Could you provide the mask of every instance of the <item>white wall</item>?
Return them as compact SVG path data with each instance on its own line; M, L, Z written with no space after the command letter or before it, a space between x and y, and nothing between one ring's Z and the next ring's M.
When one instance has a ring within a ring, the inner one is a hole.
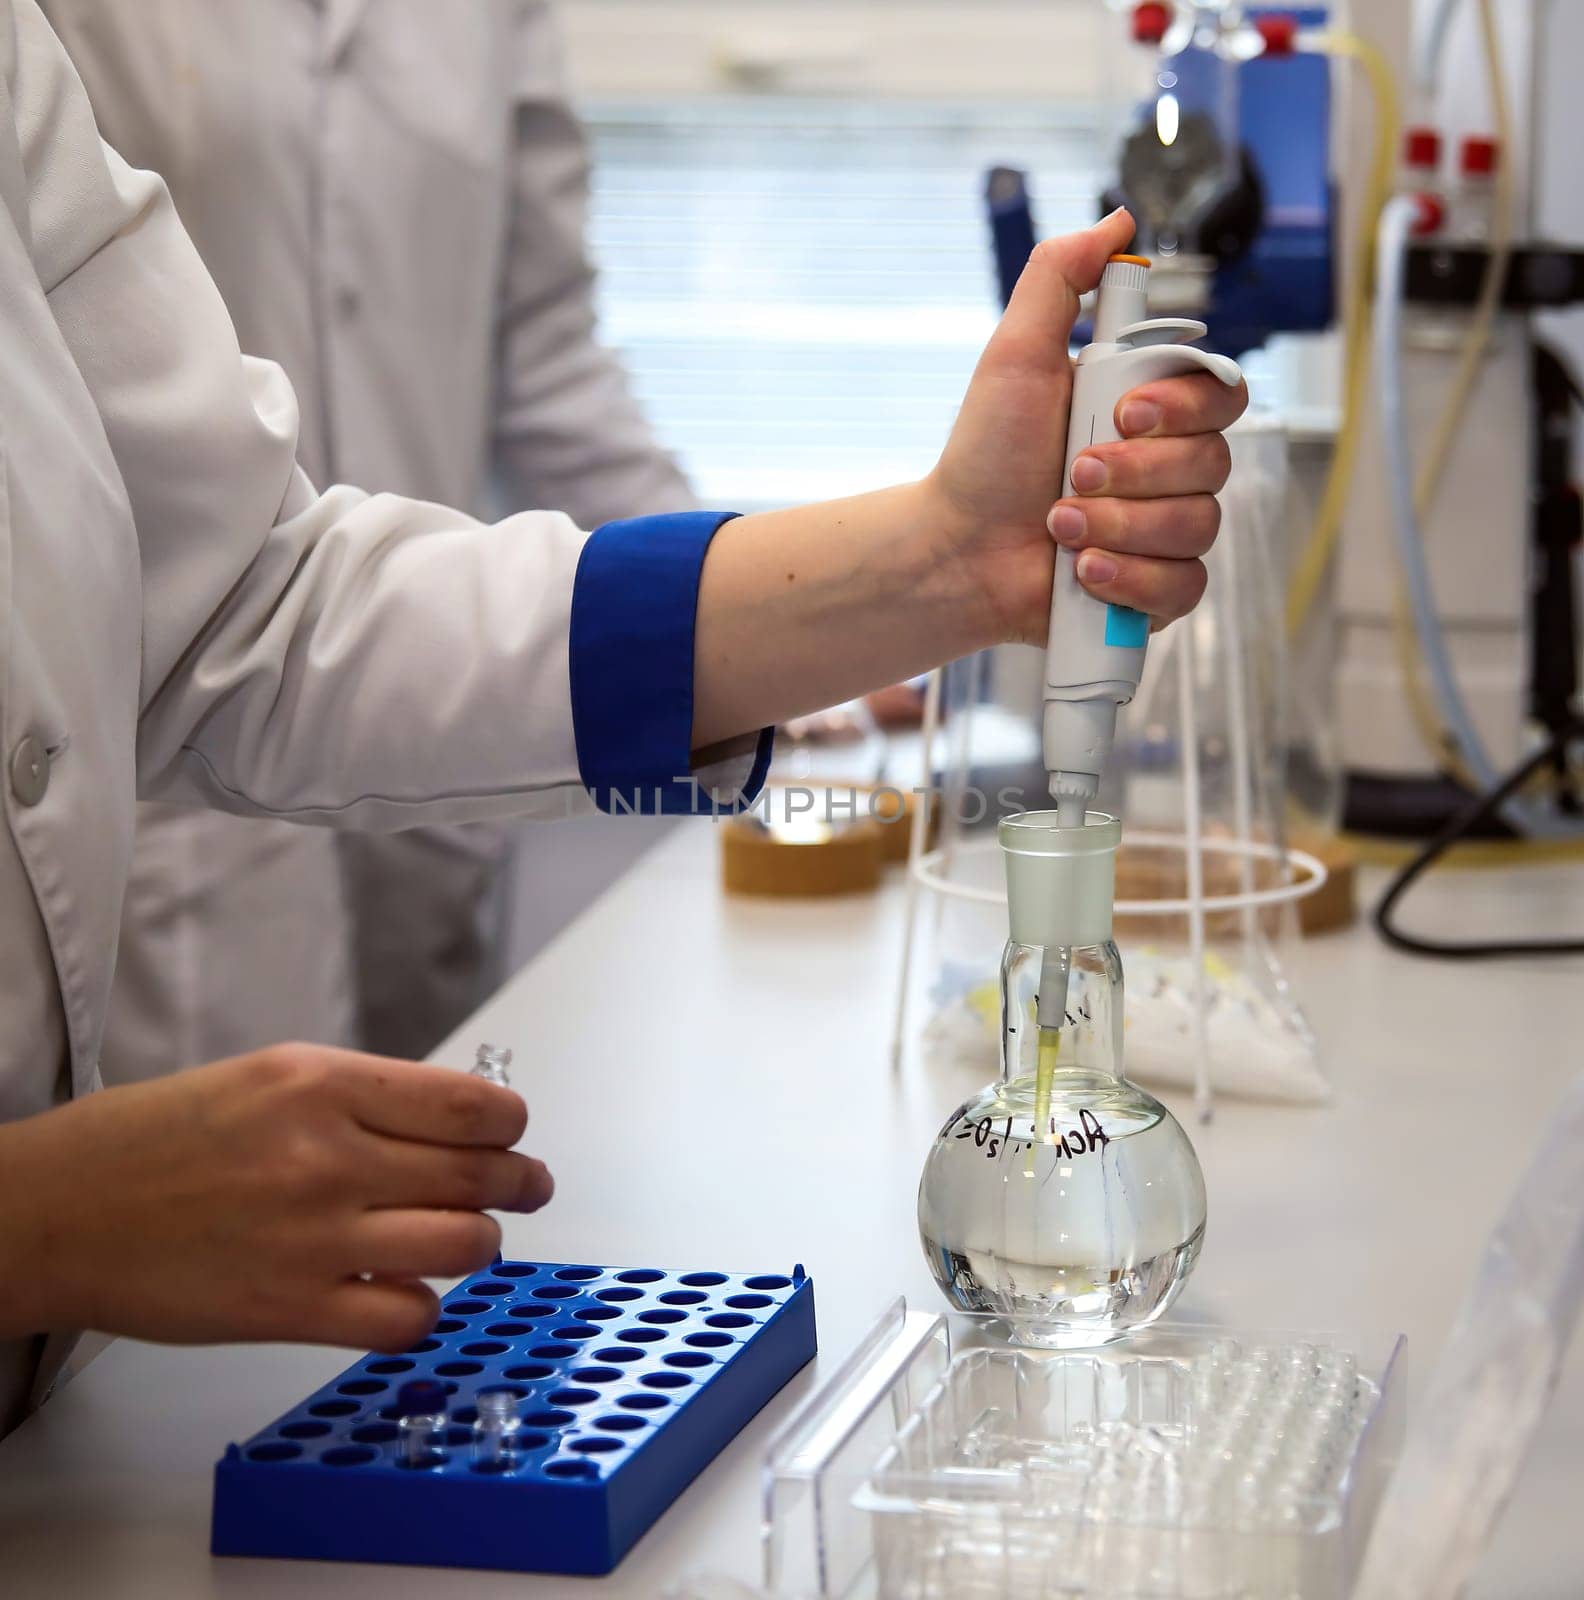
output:
M1099 0L763 0L561 0L575 91L591 98L655 95L716 95L760 91L850 94L939 99L955 95L1099 99L1114 88L1108 76L1121 67L1117 44L1127 39L1127 22Z
M1577 152L1584 141L1584 102L1579 95L1579 72L1584 63L1584 5L1578 0L1501 0L1496 8L1517 130L1518 149L1513 153L1525 204L1520 213L1520 229L1535 237L1584 247L1584 185L1579 184ZM1475 4L1464 0L1447 39L1443 83L1434 110L1435 120L1450 137L1491 131L1488 90L1479 51ZM1584 372L1584 308L1542 318L1542 330L1565 348L1576 368ZM1416 16L1421 20L1432 10L1435 0L1414 0Z
M1584 183L1580 183L1578 152L1584 141L1584 100L1580 96L1579 73L1584 64L1584 5L1578 0L1541 0L1542 67L1539 75L1539 152L1534 223L1538 234L1584 248ZM1584 375L1584 307L1544 318L1542 325L1548 335L1565 348L1576 372Z

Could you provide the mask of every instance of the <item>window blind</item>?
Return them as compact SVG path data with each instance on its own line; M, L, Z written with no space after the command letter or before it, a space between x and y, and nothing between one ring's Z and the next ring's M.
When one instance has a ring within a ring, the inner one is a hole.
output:
M603 337L621 351L662 441L678 455L706 503L748 508L831 496L918 477L932 466L998 309L982 192L987 168L1002 163L1028 170L1040 232L1058 232L1091 220L1100 188L1101 112L1042 104L804 101L768 98L684 102L602 102L584 105L595 161L589 236L599 270Z

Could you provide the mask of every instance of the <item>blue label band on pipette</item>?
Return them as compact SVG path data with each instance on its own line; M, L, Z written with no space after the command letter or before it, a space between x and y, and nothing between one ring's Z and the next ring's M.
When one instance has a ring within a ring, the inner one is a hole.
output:
M1104 643L1108 646L1135 648L1146 646L1148 637L1148 618L1146 614L1125 606L1110 604L1107 609Z

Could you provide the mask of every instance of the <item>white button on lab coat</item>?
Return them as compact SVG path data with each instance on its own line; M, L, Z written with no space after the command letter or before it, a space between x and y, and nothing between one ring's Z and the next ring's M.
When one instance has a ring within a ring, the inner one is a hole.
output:
M651 437L616 362L593 338L592 277L583 244L585 147L565 97L554 19L540 0L47 0L43 6L82 75L104 136L131 163L160 171L235 320L244 349L282 363L300 397L299 457L315 483L354 482L482 511L492 477L500 508L559 506L588 528L615 517L689 506L687 485ZM431 1041L474 1005L501 839L495 829L337 839L309 830L150 806L140 819L106 1052L108 1078L138 1077L286 1037L351 1041L351 957L376 1046L396 1050L426 1022Z
M49 762L31 805L11 780L0 787L0 1117L25 1116L93 1086L132 830L135 792L238 812L358 826L479 820L584 807L571 702L568 632L577 562L588 537L562 513L526 512L489 527L440 506L340 487L318 493L296 464L297 404L279 368L240 356L230 320L157 179L132 170L100 144L82 88L33 0L0 0L0 512L0 750L38 740ZM0 1430L15 1413L38 1350L0 1344ZM703 781L740 784L748 763Z

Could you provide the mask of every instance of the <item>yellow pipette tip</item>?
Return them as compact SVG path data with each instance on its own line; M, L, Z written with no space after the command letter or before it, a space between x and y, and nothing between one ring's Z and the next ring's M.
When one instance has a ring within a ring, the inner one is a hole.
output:
M1061 1034L1060 1029L1040 1027L1038 1031L1034 1122L1024 1170L1031 1174L1033 1170L1035 1145L1049 1138L1048 1122L1052 1083L1060 1048Z

